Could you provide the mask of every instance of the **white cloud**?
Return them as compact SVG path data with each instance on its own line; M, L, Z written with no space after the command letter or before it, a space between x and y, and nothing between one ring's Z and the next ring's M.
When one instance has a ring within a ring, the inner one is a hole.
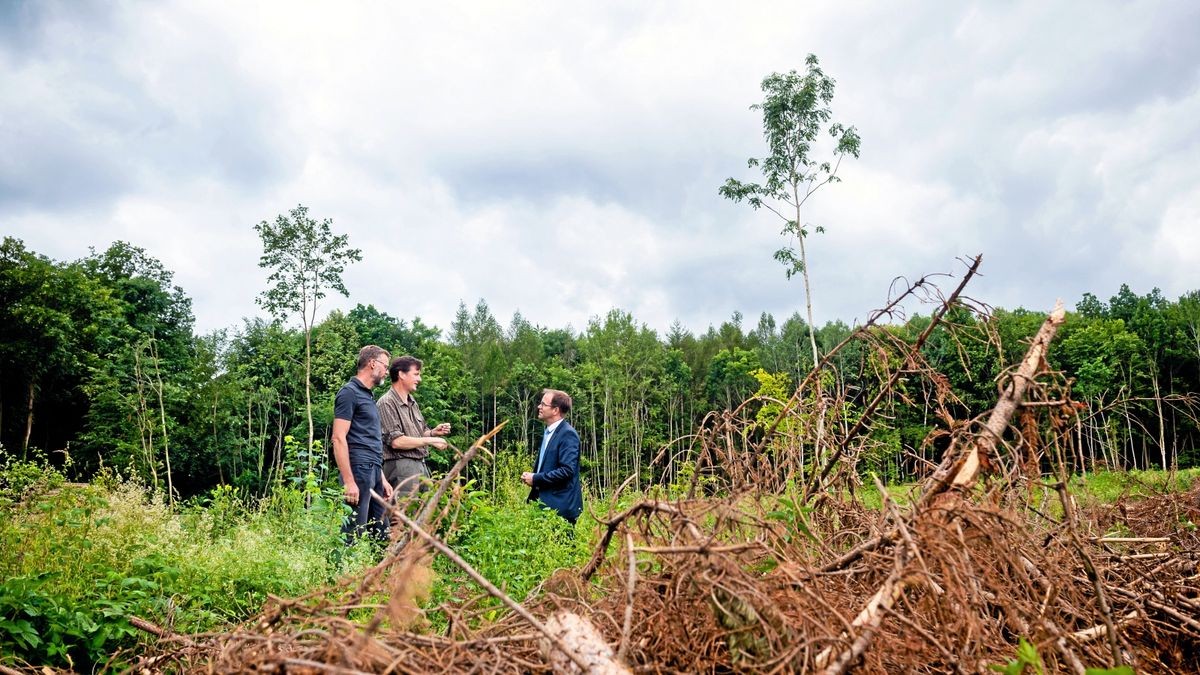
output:
M193 298L200 330L228 326L251 314L265 278L252 225L304 202L316 218L329 217L365 255L345 276L352 298L329 298L327 308L371 303L393 315L448 326L458 303L485 298L503 323L518 309L534 324L577 327L617 306L661 331L677 318L696 331L740 311L750 318L767 309L780 319L803 307L803 290L770 256L784 241L772 216L722 201L715 191L728 175L749 178L744 159L764 153L757 114L749 110L768 71L797 69L810 51L838 81L835 116L860 128L864 157L843 167L844 182L817 193L805 217L829 229L809 242L818 321L861 317L884 301L891 278L958 269L955 257L983 252L985 276L971 294L996 305L1041 307L1058 294L1071 301L1087 290L1104 298L1126 282L1142 293L1157 285L1170 297L1195 288L1200 80L1200 50L1194 38L1200 10L1191 7L1027 2L1002 5L775 3L746 5L681 2L567 4L483 3L400 4L190 3L109 6L39 5L18 31L0 31L0 216L6 230L39 252L69 260L123 237L161 259Z

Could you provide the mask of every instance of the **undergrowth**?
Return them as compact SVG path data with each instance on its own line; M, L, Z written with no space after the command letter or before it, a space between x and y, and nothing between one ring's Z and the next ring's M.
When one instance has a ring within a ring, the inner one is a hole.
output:
M498 499L482 491L468 490L460 508L444 535L448 544L480 574L519 602L558 569L577 567L590 556L591 536L595 523L586 512L574 527L554 512L526 502L514 493ZM448 601L452 603L478 597L484 591L451 561L439 555L433 564L438 576L428 606L434 608ZM484 603L483 620L491 620L500 613L500 602L489 597ZM430 612L429 617L435 629L444 625L446 618L438 612Z
M81 671L128 662L141 640L153 638L133 627L130 617L139 617L179 633L195 633L228 627L259 612L267 595L299 596L378 561L378 551L365 541L346 548L339 527L346 509L337 498L339 491L307 484L277 485L265 498L252 498L229 486L218 487L201 499L172 507L157 493L136 481L105 472L89 484L70 483L44 461L18 461L0 453L0 614L0 665L48 665ZM589 497L584 515L574 528L555 513L525 502L526 489L515 488L487 494L467 484L464 497L439 531L448 544L482 575L520 602L559 569L576 569L589 558L598 530L596 519L625 507L638 496L626 493L617 505ZM1166 489L1184 490L1200 477L1200 469L1169 473L1158 471L1095 473L1072 479L1070 489L1084 503L1100 503ZM425 605L430 630L444 629L448 618L437 608L478 600L483 591L446 557L435 556L433 593ZM798 537L807 533L806 512L783 499L771 516L794 526ZM488 621L504 614L499 602L491 597L473 603L472 621ZM878 508L882 500L873 485L865 484L856 495L865 505ZM887 486L891 500L904 504L914 492L914 485ZM500 467L505 486L516 484L519 465Z
M341 506L318 498L306 509L302 492L280 485L266 499L245 499L229 487L217 488L207 499L173 509L159 495L137 482L106 473L90 484L68 484L58 472L42 464L9 459L0 468L0 604L0 663L45 665L89 671L147 637L131 625L130 617L139 617L178 632L206 631L249 617L260 609L268 594L295 595L327 582L345 570L368 562L372 552L363 544L345 553L339 531Z

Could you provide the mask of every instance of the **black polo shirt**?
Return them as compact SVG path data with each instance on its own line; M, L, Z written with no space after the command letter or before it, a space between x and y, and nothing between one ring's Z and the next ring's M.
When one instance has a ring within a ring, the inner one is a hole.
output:
M347 420L351 422L347 437L347 441L351 463L367 461L382 464L382 446L380 420L377 406L370 390L355 377L349 380L338 392L335 399L334 414L335 419Z

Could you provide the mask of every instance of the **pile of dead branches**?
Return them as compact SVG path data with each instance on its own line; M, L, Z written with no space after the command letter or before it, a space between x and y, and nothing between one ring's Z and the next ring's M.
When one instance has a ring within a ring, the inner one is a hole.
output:
M923 278L900 295L931 294L939 304L927 331L911 345L869 328L895 306L894 302L855 334L881 386L867 393L843 391L827 358L768 421L734 411L709 416L686 450L697 469L691 491L679 499L647 499L603 517L593 558L580 570L561 570L522 604L477 574L434 534L455 475L488 442L486 436L471 448L418 514L396 513L403 535L369 574L304 598L273 599L261 617L232 633L192 636L161 635L156 653L141 660L145 669L222 672L769 672L977 672L1021 658L1054 673L1131 666L1139 672L1200 671L1200 489L1123 501L1118 506L1081 508L1069 489L1066 457L1073 456L1071 385L1046 367L1045 353L1063 318L1061 307L1049 316L1022 361L1005 372L996 408L972 420L953 419L949 386L921 357L921 344L950 308L967 304L959 294L979 263L977 259L958 289L943 299ZM896 397L925 395L943 419L934 443L944 450L925 483L897 501L873 478L883 502L879 509L863 506L857 457L870 450L872 426ZM435 636L420 629L417 600L432 555L446 555L511 610L496 621L480 621L471 604L439 608L451 618L448 630ZM383 591L390 601L377 607L363 604Z

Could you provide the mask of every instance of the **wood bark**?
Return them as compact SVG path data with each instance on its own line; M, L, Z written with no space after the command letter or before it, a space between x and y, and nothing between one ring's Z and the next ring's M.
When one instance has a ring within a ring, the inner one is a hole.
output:
M921 506L928 506L939 495L950 489L964 489L973 483L979 475L983 458L990 456L1005 432L1042 364L1049 345L1065 318L1065 310L1060 300L1034 338L1026 355L1012 376L980 432L973 437L964 453L959 456L950 451L946 459L931 478L921 499Z

